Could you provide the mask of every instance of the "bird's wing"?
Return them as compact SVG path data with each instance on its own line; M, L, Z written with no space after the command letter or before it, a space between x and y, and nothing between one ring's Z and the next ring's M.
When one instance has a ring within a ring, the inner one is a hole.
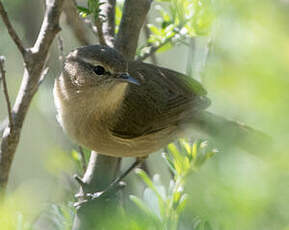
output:
M114 122L114 124L111 130L114 135L123 138L134 138L150 134L172 126L176 126L181 122L189 119L194 112L205 109L210 103L206 96L206 91L199 82L189 77L177 72L164 68L149 64L134 61L129 63L129 74L141 82L140 86L130 84L122 106L119 112L120 115L118 120Z

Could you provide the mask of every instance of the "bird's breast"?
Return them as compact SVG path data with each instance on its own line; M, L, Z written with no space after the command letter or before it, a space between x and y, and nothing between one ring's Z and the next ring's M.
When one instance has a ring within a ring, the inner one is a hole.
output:
M112 127L118 118L118 109L122 102L125 95L127 84L125 83L121 83L116 85L109 90L103 90L100 88L96 89L92 88L83 90L84 89L74 89L65 78L61 77L55 81L54 96L58 120L66 133L70 137L78 144L99 152L112 155L112 152L116 152L116 149L120 146L127 145L127 143L120 144L118 140L115 139L111 133Z

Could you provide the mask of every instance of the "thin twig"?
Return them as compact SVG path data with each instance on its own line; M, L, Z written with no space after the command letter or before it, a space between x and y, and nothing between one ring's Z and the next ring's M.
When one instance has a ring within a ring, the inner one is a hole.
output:
M183 42L184 39L188 37L186 35L181 34L182 29L186 23L188 21L185 21L184 24L179 25L174 29L174 33L172 36L168 37L157 45L155 46L151 46L148 44L149 51L142 55L136 58L137 61L142 61L151 56L157 51L165 45L169 43L170 42L176 43L177 42ZM174 41L177 35L181 37L177 39Z
M22 55L25 60L25 57L27 52L23 45L23 44L15 30L12 25L9 18L7 13L3 5L1 0L0 1L0 14L5 25L7 29L10 36L18 48Z
M64 7L63 11L64 10L66 22L71 28L75 36L81 45L89 45L90 43L89 35L83 19L83 17L79 17L79 14L75 0L65 0Z
M157 51L165 45L173 40L174 36L172 36L165 39L165 40L158 45L156 46L151 46L150 50L148 52L141 56L136 59L138 61L142 61L151 56Z
M148 19L148 17L145 21L145 24L143 28L144 29L144 33L147 41L149 38L151 33L148 27L147 26L148 22L149 24ZM150 55L152 63L155 65L157 65L157 59L155 53L153 53ZM145 165L145 162L144 163Z
M2 56L0 56L0 67L1 77L3 84L3 89L5 97L7 108L8 115L9 121L9 126L13 131L13 123L14 125L12 114L11 104L8 91L6 79L6 72L4 68L4 66L5 58Z
M99 18L95 21L95 23L97 30L97 31L99 42L102 45L106 45L106 42L104 36L103 29L103 25L102 20L103 19Z
M103 191L92 193L77 194L77 196L83 198L87 198L76 203L73 205L77 208L79 208L85 204L94 200L96 200L104 197L108 197L114 194L126 185L125 183L121 181L123 179L133 170L137 168L144 160L147 157L139 157L141 158L136 158L136 161L123 173L118 177L113 180ZM80 178L76 175L75 174L74 178L80 185L84 190L86 185L87 187L87 184Z
M96 38L98 38L97 29L97 27L92 23L90 19L84 18L81 16L79 16L83 21L91 30L93 34L94 34Z
M136 168L142 163L143 163L146 158L147 157L140 157L135 159L137 160L124 172L118 177L114 179L114 181L102 192L104 193L108 191L118 184L121 180L127 176L130 172Z
M57 40L57 44L59 52L59 59L61 62L63 66L64 63L64 49L63 40L61 36L59 35Z
M81 159L83 172L85 172L85 171L87 167L87 162L86 161L84 152L82 147L80 146L78 147L79 151L80 156L81 154Z
M74 175L74 178L79 184L82 188L85 186L86 186L86 184L78 175ZM83 196L80 194L76 194L76 198L78 196Z

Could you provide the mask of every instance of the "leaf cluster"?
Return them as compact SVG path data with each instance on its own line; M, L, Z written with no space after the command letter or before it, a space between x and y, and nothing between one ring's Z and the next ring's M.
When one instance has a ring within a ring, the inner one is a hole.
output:
M143 195L143 200L135 196L130 196L130 198L152 221L157 226L156 229L173 230L178 229L180 216L186 205L188 197L184 190L186 179L188 174L195 172L204 164L206 160L212 157L217 152L208 145L207 141L198 140L192 143L189 141L181 138L179 141L168 145L167 150L163 155L173 174L173 178L168 187L164 186L160 181L159 175L155 175L151 181L150 177L142 170L138 168L137 173L147 186ZM204 225L200 220L194 222L194 229L208 229L203 226L209 226L209 224Z
M157 24L149 24L147 25L151 32L150 36L147 41L146 44L142 45L138 53L140 57L145 53L150 52L151 47L159 47L158 52L165 51L169 49L174 45L180 43L185 43L186 38L190 38L198 36L205 36L209 35L215 16L212 4L210 0L157 0L161 4L154 6L159 16L156 20Z
M95 21L96 21L101 17L103 17L103 14L102 16L100 6L104 4L104 2L100 2L99 0L88 0L87 5L87 7L79 6L77 6L77 8L81 16L84 18L90 15L92 15Z

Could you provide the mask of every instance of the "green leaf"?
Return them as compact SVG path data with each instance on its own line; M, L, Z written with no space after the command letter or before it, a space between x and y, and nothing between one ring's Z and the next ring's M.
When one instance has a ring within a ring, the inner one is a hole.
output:
M169 42L167 43L160 48L158 49L157 53L165 52L166 51L172 48L173 46L172 42Z
M162 155L164 159L165 157L166 162L169 167L173 172L175 175L176 171L172 160L167 153L164 152Z
M80 161L81 160L81 156L80 156L79 152L78 152L74 150L71 152L72 158L76 161Z
M179 175L181 175L183 167L182 162L183 164L183 159L180 153L175 144L172 143L168 145L167 148L172 155L173 156L173 160L174 168L176 169L176 173Z
M82 13L90 14L92 12L87 8L79 6L77 6L78 11Z
M162 35L161 32L161 30L159 28L152 24L147 24L147 26L150 30L152 34L158 35Z
M161 28L164 29L172 23L171 21L163 21L161 25Z
M143 170L138 168L137 170L136 168L136 174L142 178L142 179L152 191L154 191L160 201L164 202L164 201L157 189L151 180L148 176Z
M210 221L206 221L205 220L203 229L206 230L212 230L212 227L210 223L208 222Z
M198 147L198 143L199 142L195 141L192 147L192 155L193 159L196 159L197 155Z
M186 205L188 199L188 195L187 194L183 194L181 198L180 199L179 203L176 210L177 213L181 213L184 209Z
M191 147L190 143L186 140L182 138L183 139L179 139L179 141L184 150L185 150L186 154L187 155L191 155L192 150Z
M158 215L157 217L153 211L152 213L152 211L142 200L137 197L133 195L130 195L129 197L131 201L132 201L147 215L153 218L154 219L159 221Z

